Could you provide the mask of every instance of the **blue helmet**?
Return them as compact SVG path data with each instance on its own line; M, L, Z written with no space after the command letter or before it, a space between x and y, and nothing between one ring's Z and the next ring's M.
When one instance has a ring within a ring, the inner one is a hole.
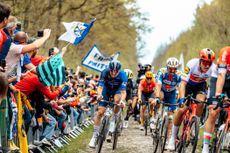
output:
M111 70L115 70L119 71L121 68L121 63L120 62L116 60L117 61L111 61L109 64L109 69Z

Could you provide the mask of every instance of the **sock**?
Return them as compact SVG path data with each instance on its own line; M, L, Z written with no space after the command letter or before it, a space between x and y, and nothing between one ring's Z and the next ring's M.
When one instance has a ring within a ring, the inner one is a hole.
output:
M203 139L203 148L202 153L204 153L209 152L209 148L210 140L212 136L212 134L207 132L204 132Z
M99 126L94 125L93 136L97 136L98 135L99 127Z
M177 126L173 125L172 130L172 136L171 137L174 141L176 138L176 136L178 132L179 126Z

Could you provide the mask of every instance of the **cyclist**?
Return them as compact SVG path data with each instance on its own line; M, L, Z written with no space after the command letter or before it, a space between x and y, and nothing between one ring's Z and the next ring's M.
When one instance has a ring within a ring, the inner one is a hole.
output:
M209 152L209 148L210 140L214 131L215 126L215 122L219 115L220 109L214 110L215 105L220 98L222 93L226 93L229 99L230 95L230 46L226 46L220 50L219 55L217 66L218 72L217 77L217 81L215 82L214 80L214 85L216 82L216 87L210 89L212 93L214 89L215 95L215 97L212 103L214 105L210 105L209 108L209 114L208 118L205 123L203 139L203 148L202 153L204 153Z
M133 95L132 97L134 85L132 78L133 80L133 74L132 70L128 69L124 69L124 71L126 74L128 78L128 80L126 90L127 95L126 97L126 101L128 105L127 110L126 116L124 120L124 124L123 126L124 128L128 128L128 120L132 111L132 101Z
M144 130L144 113L146 109L146 103L143 102L149 102L150 104L150 112L149 112L151 117L150 122L150 128L154 128L154 110L153 110L155 105L156 105L154 98L154 92L156 85L155 78L154 80L153 73L151 71L147 71L145 74L145 79L141 80L138 89L138 100L141 105L142 105L140 111L140 130Z
M167 103L174 104L176 104L176 98L177 94L176 92L179 85L181 81L181 72L178 70L177 69L179 65L179 61L174 57L170 57L169 59L168 57L166 64L166 68L161 68L158 72L156 77L157 83L156 97L157 101L163 100ZM170 130L172 125L171 125L173 117L174 111L176 110L176 106L169 106L168 110L169 122L169 127L168 125L169 132L169 136L171 132L171 130Z
M98 94L97 99L99 102L98 110L97 110L94 123L94 129L92 139L90 140L89 147L94 148L95 148L96 144L97 134L98 136L99 127L101 119L102 118L105 111L105 109L108 103L102 101L102 98L107 101L109 101L109 99L112 95L114 97L114 101L117 105L118 104L122 101L124 101L126 97L126 93L127 77L124 71L122 70L121 69L121 65L119 61L111 61L108 68L102 71L99 82L99 87L98 85L97 92ZM110 125L109 130L111 132L113 132L116 118L119 111L119 107L115 106L114 111Z
M204 101L206 97L206 80L210 77L212 73L215 69L215 64L213 63L215 59L215 54L211 49L207 48L201 50L199 54L200 58L196 58L192 59L188 62L186 67L185 70L185 74L182 75L182 80L179 89L179 98L178 103L181 108L179 108L177 112L175 114L173 123L172 134L169 140L167 147L168 150L175 150L175 141L178 130L180 125L182 121L182 117L188 106L184 106L183 103L185 99L184 97L190 94L192 94L194 98L198 99L196 100ZM202 114L204 105L202 104L197 104L197 115L199 118Z

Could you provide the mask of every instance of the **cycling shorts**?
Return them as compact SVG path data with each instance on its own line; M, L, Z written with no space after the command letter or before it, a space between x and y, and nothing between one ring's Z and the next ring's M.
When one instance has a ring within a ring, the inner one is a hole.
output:
M103 100L102 101L99 102L99 106L104 107L105 107L109 104L108 103L103 101L104 100L107 101L109 101L110 97L113 97L117 94L121 94L121 91L120 90L114 91L109 91L105 89L107 88L103 88L102 95L103 96Z
M146 93L142 92L141 98L142 102L142 103L147 105L147 101L148 102L150 98L154 98L154 92Z
M217 104L217 101L215 97L216 89L216 84L217 78L213 78L213 76L210 81L210 89L209 93L208 104L215 104L213 105ZM226 94L227 97L230 98L230 80L225 80L225 83L223 89L223 93Z
M176 90L174 90L170 92L163 91L164 95L164 102L167 103L172 104L176 104L176 97L177 95ZM172 111L176 110L177 107L175 106L168 106L167 110L170 112L174 112Z
M197 83L199 84L192 85L188 83L187 82L186 89L185 97L192 94L194 99L195 97L196 99L197 94L203 93L206 94L207 87L207 83L205 82L201 82L203 83Z
M126 97L126 101L131 100L132 100L132 92L128 91L127 92Z

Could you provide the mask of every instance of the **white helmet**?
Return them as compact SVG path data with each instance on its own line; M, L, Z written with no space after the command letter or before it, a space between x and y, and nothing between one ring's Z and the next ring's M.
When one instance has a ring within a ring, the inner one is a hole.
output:
M179 63L178 59L174 57L171 57L167 59L166 66L169 68L178 68L179 64Z
M124 69L124 71L126 74L128 78L129 79L133 79L133 74L132 70L128 69Z

